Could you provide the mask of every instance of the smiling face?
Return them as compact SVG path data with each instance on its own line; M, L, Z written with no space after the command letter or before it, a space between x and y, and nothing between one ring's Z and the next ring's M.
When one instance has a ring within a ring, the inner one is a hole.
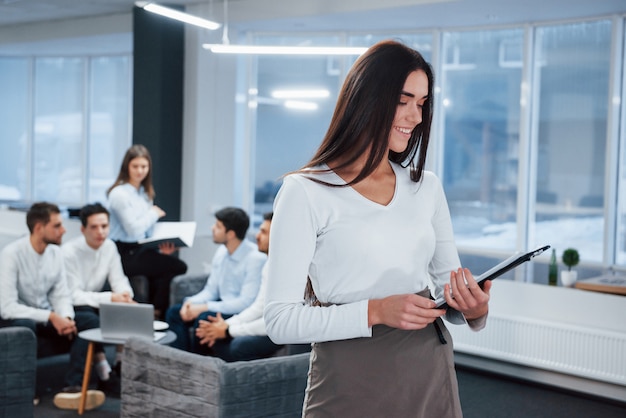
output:
M109 233L109 216L105 213L97 213L88 217L86 226L81 226L81 231L83 234L88 245L94 249L98 249L103 244Z
M389 138L389 149L395 152L400 153L406 149L410 138L414 128L422 122L422 108L428 97L428 78L424 71L419 70L410 73L407 78L401 92Z
M150 164L147 158L143 157L136 157L129 162L128 169L129 179L129 183L138 188L142 183L148 174L150 169Z

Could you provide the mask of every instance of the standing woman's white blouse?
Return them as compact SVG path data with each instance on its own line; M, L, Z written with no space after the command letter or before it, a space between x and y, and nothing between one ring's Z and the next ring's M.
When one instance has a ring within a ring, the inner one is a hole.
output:
M158 219L158 215L156 211L152 210L153 203L144 190L143 185L138 189L128 183L114 187L110 192L108 198L108 204L110 212L110 232L109 236L113 241L132 242L136 242L150 236L154 225Z
M371 336L371 329L368 325L368 300L397 294L416 293L425 289L432 281L436 288L436 298L442 294L444 284L450 281L450 272L461 266L454 240L448 205L440 181L432 172L424 172L421 182L411 182L408 169L391 162L396 178L396 188L391 202L385 206L369 200L350 187L331 187L309 180L302 174L287 175L275 201L273 220L271 226L268 293L264 316L269 337L278 344L318 342ZM307 276L310 277L318 299L333 306L323 308L307 306L302 302ZM335 172L309 175L334 184L346 184Z

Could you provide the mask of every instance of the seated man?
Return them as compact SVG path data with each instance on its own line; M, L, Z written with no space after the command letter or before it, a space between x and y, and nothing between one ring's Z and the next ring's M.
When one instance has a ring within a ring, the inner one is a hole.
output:
M263 266L260 290L253 304L240 313L225 320L219 312L216 317L209 316L208 321L200 320L199 326L196 330L196 335L200 340L200 344L207 344L212 350L212 354L226 361L241 361L268 357L282 347L273 343L267 335L263 314L265 299L265 290L267 283L267 275L268 263ZM259 251L267 254L269 249L269 238L272 213L267 213L256 237Z
M99 203L84 206L80 211L81 231L83 236L77 237L64 244L61 248L64 256L65 266L68 283L72 296L75 311L88 312L98 316L98 309L101 302L122 302L129 303L133 302L133 291L128 279L123 271L120 255L114 242L108 238L109 228L109 211ZM96 345L96 370L101 382L110 382L102 386L116 395L119 390L119 365L121 360L123 346L117 346L116 363L117 376L113 379L109 380L111 369L101 345ZM103 291L104 286L107 281L112 291Z
M196 329L200 320L206 320L208 316L216 316L218 311L227 317L240 312L252 303L258 293L262 268L266 260L266 255L258 251L255 245L244 238L249 226L249 218L243 209L228 207L218 211L215 215L216 221L212 228L213 241L220 245L213 258L211 272L204 289L197 294L185 299L183 304L174 305L167 310L166 319L172 331L177 335L177 340L170 346L198 353L208 352L207 346L201 347L198 338L190 336L190 329Z
M79 331L98 327L98 317L93 314L74 311L70 292L67 283L62 253L58 246L65 231L59 209L56 205L44 202L32 204L27 214L26 219L30 234L6 246L0 256L0 326L24 326L30 328L38 338L44 338L54 352L70 352L70 364L65 376L66 387L54 397L54 405L63 409L77 409L81 397L80 393L88 345L88 341L76 337ZM86 402L86 409L92 409L104 403L105 395L102 391L90 390Z

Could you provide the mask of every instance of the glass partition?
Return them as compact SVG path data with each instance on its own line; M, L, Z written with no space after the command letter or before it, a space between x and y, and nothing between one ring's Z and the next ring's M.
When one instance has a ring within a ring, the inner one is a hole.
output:
M25 200L29 198L27 184L29 180L26 168L29 164L28 153L30 140L29 119L29 77L30 71L29 60L24 58L1 58L0 64L0 123L0 201L10 201Z
M83 184L82 153L84 90L83 91L84 60L80 58L39 58L35 60L34 97L34 110L33 175L33 200L43 200L63 204L81 201Z
M442 112L443 124L443 183L449 203L457 244L462 249L515 250L517 242L517 207L519 160L520 93L523 59L523 41L524 33L522 29L466 32L447 32L443 34L442 54L443 58L440 79L442 88L439 108Z
M114 182L118 172L120 163L126 150L130 144L132 92L130 79L131 71L131 60L129 56L109 56L91 59L90 103L89 110L88 171L88 178L87 201L104 201L106 197L106 191Z
M531 246L550 243L559 255L568 247L577 248L583 261L599 262L603 260L606 151L611 40L611 22L607 20L537 28L536 35L536 56L534 64L534 84L538 90L537 113L537 159L536 200L534 222L530 226L532 240Z

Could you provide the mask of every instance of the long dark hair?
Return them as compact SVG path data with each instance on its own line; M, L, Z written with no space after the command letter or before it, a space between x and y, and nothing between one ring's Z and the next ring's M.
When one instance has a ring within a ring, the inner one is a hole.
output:
M122 161L119 173L114 183L107 191L107 197L112 189L120 185L128 183L130 177L129 174L129 165L132 160L139 157L144 158L148 161L149 170L146 177L141 184L149 198L153 200L155 196L154 188L152 182L152 160L148 149L143 145L139 144L135 144L128 149Z
M365 151L371 150L362 171L346 185L355 184L367 177L385 158L405 166L411 165L411 179L416 182L420 180L424 169L432 120L434 75L431 67L425 60L420 53L397 41L385 40L374 45L358 58L348 74L340 92L333 116L327 132L314 157L300 170L311 169L315 172L324 172L317 166L331 162L339 162L338 170L354 163ZM414 129L406 149L400 153L391 151L387 152L389 137L402 89L409 74L418 70L424 71L428 80L428 96L422 108L422 122Z

